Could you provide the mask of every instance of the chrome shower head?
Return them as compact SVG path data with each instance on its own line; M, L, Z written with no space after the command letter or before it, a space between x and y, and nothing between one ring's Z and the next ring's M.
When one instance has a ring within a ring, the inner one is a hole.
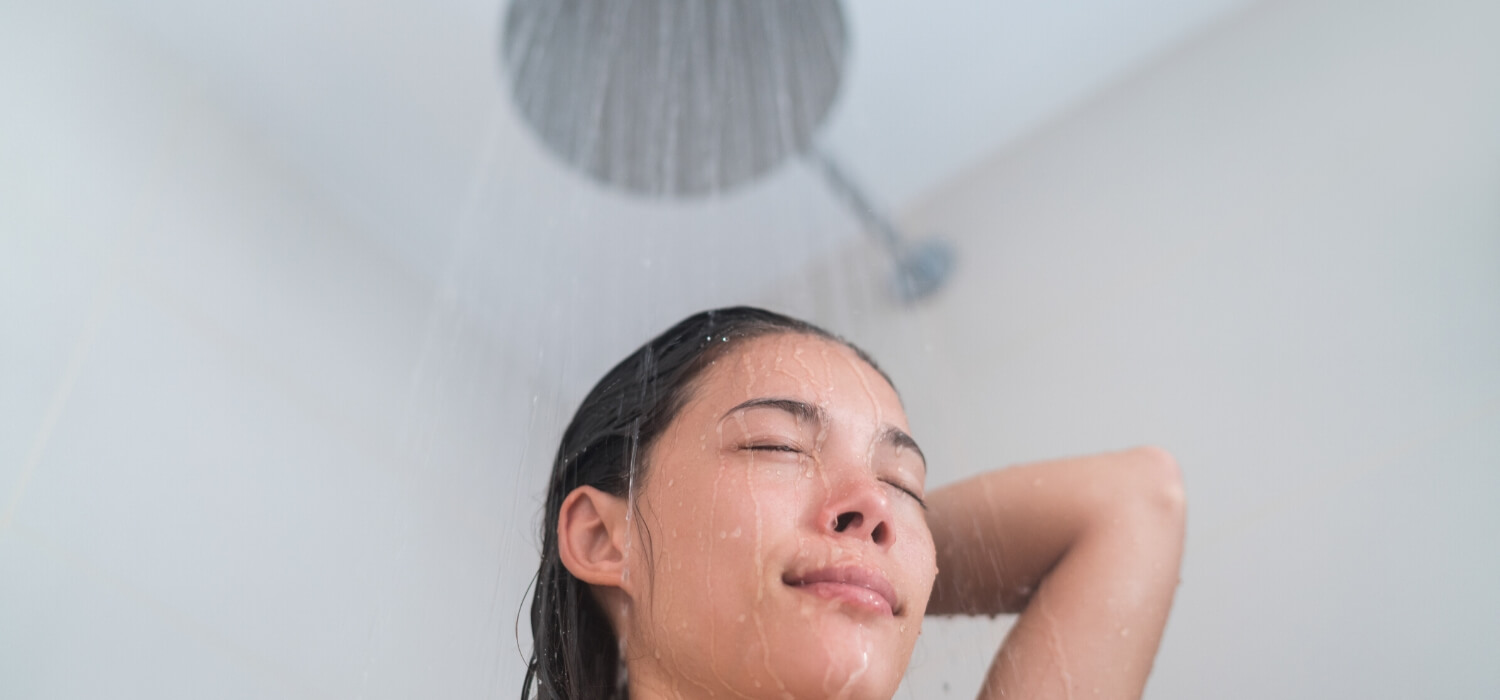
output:
M808 148L839 92L847 48L844 21L838 0L714 0L513 0L505 16L501 47L514 101L525 121L553 154L598 182L642 196L689 197L719 193L754 180Z

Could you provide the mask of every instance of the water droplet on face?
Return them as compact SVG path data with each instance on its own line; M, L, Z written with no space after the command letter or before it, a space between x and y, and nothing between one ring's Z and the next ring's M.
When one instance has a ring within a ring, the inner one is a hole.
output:
M1127 627L1122 627L1120 631L1120 637L1127 637L1131 630Z
M742 533L742 529L739 527L737 527L728 535L732 538L736 538L740 537Z

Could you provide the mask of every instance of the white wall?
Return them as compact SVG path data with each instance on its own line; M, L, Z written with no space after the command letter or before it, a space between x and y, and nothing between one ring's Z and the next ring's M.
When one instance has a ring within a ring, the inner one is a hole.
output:
M1189 537L1182 586L1148 695L1155 698L1488 697L1500 696L1500 547L1500 301L1500 4L1457 0L1425 3L1324 0L1261 5L933 193L906 218L907 230L954 239L963 265L942 298L916 312L868 322L855 333L892 370L940 482L995 465L1142 443L1163 444L1180 458L1189 491ZM910 698L970 696L1006 622L931 624L908 682Z
M512 633L518 601L535 558L530 530L511 526L529 519L536 486L511 466L526 447L535 389L524 365L334 213L256 139L207 100L177 66L100 16L74 6L24 3L0 11L0 81L8 108L0 111L0 513L0 698L205 697L480 697L517 688L520 668Z

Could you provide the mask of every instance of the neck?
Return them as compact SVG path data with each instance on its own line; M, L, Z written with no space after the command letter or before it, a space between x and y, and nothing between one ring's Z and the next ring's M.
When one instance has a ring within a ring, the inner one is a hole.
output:
M628 664L628 677L627 686L630 700L779 700L788 696L770 687L751 695L721 683L711 685L701 680L686 678L681 674L670 673L658 663L644 663L655 661L654 657L638 659L641 663Z

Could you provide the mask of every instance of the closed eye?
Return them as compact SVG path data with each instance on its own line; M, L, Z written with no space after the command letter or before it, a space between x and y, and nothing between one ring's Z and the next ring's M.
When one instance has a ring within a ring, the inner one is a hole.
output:
M882 480L887 484L893 487L912 499L925 510L927 510L927 505L923 499L914 491L910 489L898 482L890 480Z
M793 446L782 444L759 444L755 445L749 445L742 449L753 451L764 451L794 453L801 453L802 450Z

